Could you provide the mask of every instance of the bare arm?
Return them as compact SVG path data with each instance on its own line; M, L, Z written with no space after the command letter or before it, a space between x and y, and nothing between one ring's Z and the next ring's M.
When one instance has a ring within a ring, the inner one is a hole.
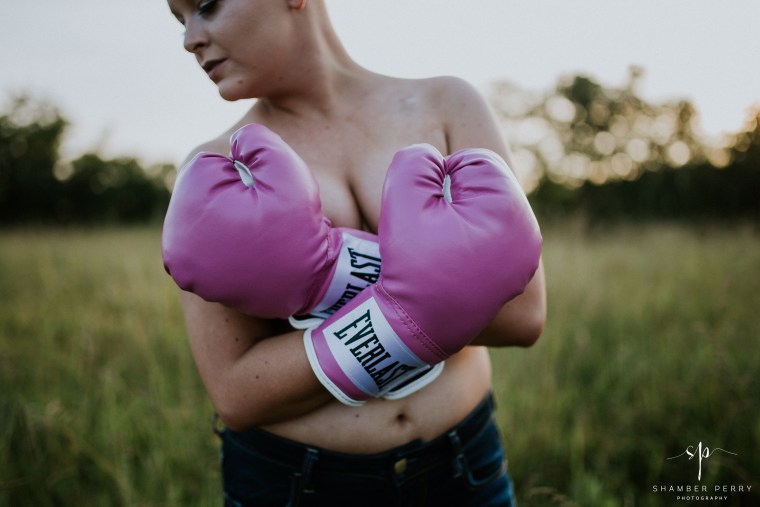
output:
M443 78L436 100L444 112L449 153L466 148L488 148L499 154L512 166L509 150L491 110L478 92L465 82L452 78ZM536 273L524 292L506 304L501 311L483 332L472 342L476 345L499 346L530 346L538 339L543 329L546 316L546 293L543 263L540 263Z
M234 431L284 421L310 412L333 399L313 374L304 349L302 331L294 331L282 321L260 319L245 315L221 304L208 302L190 292L180 291L180 299L185 318L187 335L195 362L212 404L223 422ZM200 146L187 157L185 163L201 150L227 154L229 147L228 132L215 140Z
M531 346L536 342L542 333L546 317L546 296L543 263L540 263L539 268L523 294L508 302L489 325L472 343L476 345L497 346Z
M222 305L208 302L189 292L181 292L181 301L184 312L190 345L198 370L216 411L227 426L237 430L287 420L311 411L334 399L321 385L313 374L304 350L302 331L283 332L278 323L249 317Z

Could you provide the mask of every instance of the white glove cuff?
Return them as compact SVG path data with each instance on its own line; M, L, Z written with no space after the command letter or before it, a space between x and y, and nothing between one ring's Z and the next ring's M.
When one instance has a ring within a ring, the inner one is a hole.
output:
M307 315L289 317L289 323L296 329L307 329L316 327L325 319L333 314L362 291L366 287L375 283L379 277L381 265L379 245L376 241L362 238L354 235L345 230L341 232L342 242L334 273L327 289L321 300Z
M391 390L430 368L408 348L386 320L374 298L370 297L344 315L325 326L312 330L307 330L304 336L305 347L311 366L320 382L340 401L349 405L357 405L357 398L364 399L384 396Z

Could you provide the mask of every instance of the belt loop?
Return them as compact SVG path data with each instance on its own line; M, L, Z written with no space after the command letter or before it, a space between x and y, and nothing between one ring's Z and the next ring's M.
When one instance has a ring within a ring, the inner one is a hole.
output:
M313 448L308 448L300 471L296 472L293 476L293 487L290 501L286 507L294 507L298 505L300 501L300 497L302 493L314 493L311 477L313 466L318 460L319 454L317 450Z
M456 429L452 429L447 435L451 443L453 451L453 459L452 463L454 471L454 478L457 478L463 475L464 471L464 457L460 438Z

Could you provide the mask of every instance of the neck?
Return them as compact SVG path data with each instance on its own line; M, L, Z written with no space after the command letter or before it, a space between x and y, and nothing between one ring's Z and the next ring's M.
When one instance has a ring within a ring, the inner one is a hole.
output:
M324 4L313 0L306 9L297 14L298 18L294 22L294 33L298 33L290 52L290 63L277 91L259 99L256 104L270 114L284 114L300 116L328 116L334 113L340 98L348 87L369 73L351 58L341 43L330 22Z

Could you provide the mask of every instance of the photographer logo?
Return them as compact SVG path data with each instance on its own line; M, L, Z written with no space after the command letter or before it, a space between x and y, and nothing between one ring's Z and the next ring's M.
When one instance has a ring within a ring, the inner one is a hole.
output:
M687 446L683 452L666 459L674 461L684 459L689 462L697 460L697 475L698 483L690 484L675 484L661 483L652 485L652 492L658 494L673 495L674 500L679 501L697 502L706 501L711 503L728 501L734 495L752 494L752 484L701 484L703 462L706 462L717 454L724 454L738 457L738 454L719 447L710 448L701 441L694 445Z
M695 456L698 460L698 480L701 481L702 469L702 461L708 459L717 452L721 452L733 455L738 455L721 448L715 448L711 451L708 446L703 446L701 440L696 446L690 445L679 455L667 458L669 460L677 459L687 455L690 462Z

